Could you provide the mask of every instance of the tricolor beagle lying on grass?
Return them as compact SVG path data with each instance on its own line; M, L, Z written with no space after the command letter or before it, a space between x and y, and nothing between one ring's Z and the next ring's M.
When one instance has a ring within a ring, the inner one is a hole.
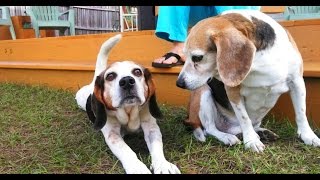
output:
M155 87L149 70L131 61L116 62L107 66L107 60L110 50L118 43L121 38L121 33L109 39L102 45L97 58L96 66L93 80L90 84L83 87L76 93L76 99L79 106L87 112L89 118L94 124L94 128L102 132L106 142L113 154L121 161L126 173L151 173L147 166L138 159L136 154L123 140L122 135L127 132L134 132L142 128L147 145L151 155L151 167L156 174L163 173L180 173L179 169L173 164L167 161L164 156L161 132L156 122L156 118L162 116L156 101L155 92Z
M275 134L268 130L260 127L261 121L277 101L280 95L289 91L294 107L298 131L298 135L305 144L320 147L320 140L310 128L306 115L306 90L303 75L303 61L295 42L289 33L283 27L270 17L261 12L253 10L230 10L219 16L205 19L197 23L191 30L186 41L184 50L186 57L186 61L177 81L177 86L194 91L191 95L189 120L185 121L194 127L194 135L201 141L205 141L205 133L212 135L229 146L241 142L235 135L242 133L245 147L256 152L262 152L265 147L258 134Z

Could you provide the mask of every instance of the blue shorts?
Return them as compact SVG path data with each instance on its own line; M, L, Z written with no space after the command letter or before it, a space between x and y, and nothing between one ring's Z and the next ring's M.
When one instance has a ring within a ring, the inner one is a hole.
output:
M174 41L184 42L187 37L188 28L194 25L201 20L210 17L218 15L227 10L238 9L247 9L260 10L260 6L159 6L159 10L156 29L155 33L157 37L164 39L171 42Z

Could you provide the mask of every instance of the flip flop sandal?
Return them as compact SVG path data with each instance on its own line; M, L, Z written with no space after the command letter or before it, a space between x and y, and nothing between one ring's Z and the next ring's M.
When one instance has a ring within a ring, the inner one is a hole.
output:
M162 57L165 57L165 61L166 60L171 57L173 56L173 57L177 58L178 61L176 63L168 64L153 62L152 61L152 65L153 67L162 68L168 68L176 66L183 65L184 63L181 59L181 58L178 54L171 52L167 53Z

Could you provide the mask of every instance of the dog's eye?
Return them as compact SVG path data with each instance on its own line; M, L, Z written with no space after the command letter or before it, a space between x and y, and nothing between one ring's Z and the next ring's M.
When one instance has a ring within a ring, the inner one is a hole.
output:
M135 76L140 77L142 74L141 70L139 69L134 69L132 72Z
M195 62L199 62L203 59L203 55L194 55L196 56L192 56L192 61Z
M111 81L115 79L117 75L115 74L117 73L111 72L113 73L109 73L106 77L106 80Z

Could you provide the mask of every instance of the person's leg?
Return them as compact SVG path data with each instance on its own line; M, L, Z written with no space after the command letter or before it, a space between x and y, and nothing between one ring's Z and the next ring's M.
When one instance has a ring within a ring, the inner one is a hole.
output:
M166 40L172 42L173 46L170 52L178 54L180 56L182 61L186 61L182 51L183 50L184 42L187 37L188 26L192 26L202 19L212 16L215 12L215 8L208 6L160 6L159 11L156 30L156 36ZM168 58L161 57L153 61L157 63L170 64L175 63L179 60L176 57L172 56Z
M159 10L155 35L160 38L171 42L173 46L170 52L178 54L181 58L182 61L184 61L184 57L182 51L182 47L183 49L184 42L187 36L187 31L189 19L190 6L161 6L160 5ZM161 57L154 60L154 62L158 63L169 64L175 63L178 61L176 57L172 56L166 60L165 57Z
M261 6L215 6L215 7L217 14L220 14L225 11L230 10L239 9L243 9L260 10Z

